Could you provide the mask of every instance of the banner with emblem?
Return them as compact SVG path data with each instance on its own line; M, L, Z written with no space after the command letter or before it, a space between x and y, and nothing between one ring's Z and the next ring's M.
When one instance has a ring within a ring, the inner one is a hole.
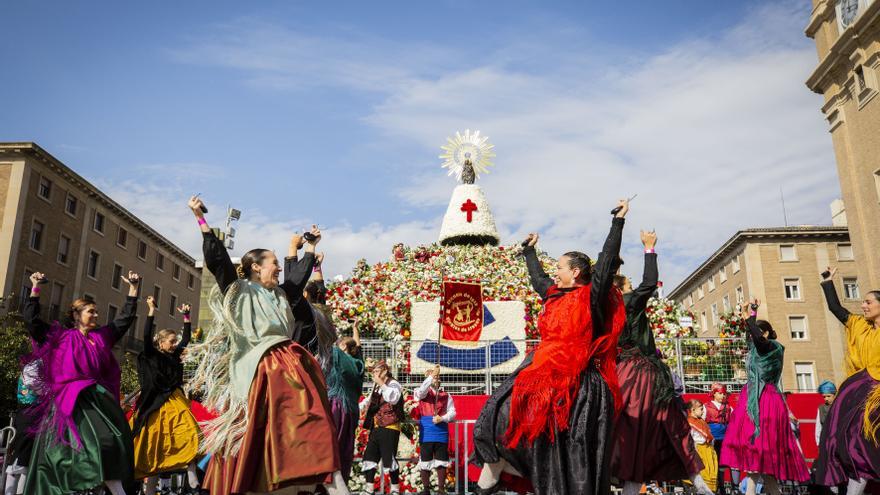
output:
M465 279L444 279L442 284L441 307L442 340L462 342L475 342L480 339L483 327L484 316L483 311L482 286L480 281Z

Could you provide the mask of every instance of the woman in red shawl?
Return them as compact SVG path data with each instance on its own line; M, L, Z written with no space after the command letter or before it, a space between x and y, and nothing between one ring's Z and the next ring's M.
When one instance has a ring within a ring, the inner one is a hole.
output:
M542 298L544 307L538 322L542 341L517 370L503 382L484 406L474 430L475 461L483 466L476 494L494 493L501 489L500 477L502 470L527 478L535 495L562 494L589 495L610 493L608 466L615 407L620 402L615 367L617 339L626 319L620 291L613 287L613 273L618 259L625 216L628 210L628 202L621 201L602 251L594 270L589 257L577 251L560 256L554 280L545 273L536 254L537 234L530 234L523 252L533 287Z

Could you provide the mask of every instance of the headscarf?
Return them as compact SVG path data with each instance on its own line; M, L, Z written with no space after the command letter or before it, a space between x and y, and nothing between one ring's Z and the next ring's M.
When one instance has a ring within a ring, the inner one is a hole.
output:
M818 393L825 395L826 394L837 394L837 389L834 383L829 380L824 380L818 387Z

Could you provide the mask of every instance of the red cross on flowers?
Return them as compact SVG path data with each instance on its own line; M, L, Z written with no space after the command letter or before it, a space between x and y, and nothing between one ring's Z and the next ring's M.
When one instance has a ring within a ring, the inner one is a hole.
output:
M467 201L462 204L461 211L466 212L467 216L467 223L471 223L473 219L473 212L477 211L477 205L467 198Z

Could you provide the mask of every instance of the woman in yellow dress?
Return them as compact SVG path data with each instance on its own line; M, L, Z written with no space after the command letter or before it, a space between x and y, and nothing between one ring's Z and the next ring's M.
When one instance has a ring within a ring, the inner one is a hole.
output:
M184 327L180 342L177 330L165 329L153 334L155 305L154 297L147 297L148 310L144 334L144 349L138 357L138 372L141 389L131 421L134 442L135 476L139 479L146 478L144 494L155 495L160 473L187 470L190 491L197 494L198 481L195 462L199 445L199 427L190 409L190 404L183 392L183 367L181 356L191 337L190 306L186 304L177 309L183 316Z
M694 441L697 453L703 463L704 467L700 474L708 486L713 492L717 492L718 462L718 456L716 451L713 446L714 438L708 424L704 419L705 413L705 408L701 401L695 399L688 402L688 421L691 427L691 435Z

